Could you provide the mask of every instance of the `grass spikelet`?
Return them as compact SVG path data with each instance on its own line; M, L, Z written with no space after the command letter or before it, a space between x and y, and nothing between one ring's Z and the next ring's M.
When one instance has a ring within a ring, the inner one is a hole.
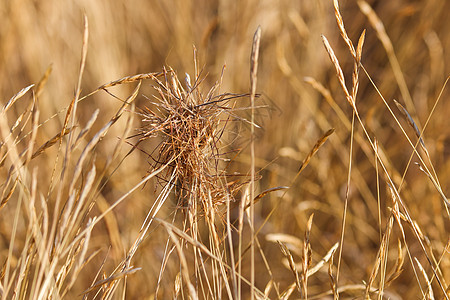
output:
M333 252L330 258L328 270L328 274L330 281L330 286L334 299L339 299L339 295L337 285L336 278L333 272L333 268L334 252Z
M335 16L338 26L340 33L342 37L346 43L352 55L355 59L356 61L357 57L357 53L355 50L352 42L348 36L347 32L346 32L342 16L341 15L339 9L339 5L338 0L333 0L333 1Z
M397 259L394 267L391 271L387 276L386 278L385 285L388 286L396 279L399 277L403 270L404 261L405 257L403 251L402 245L399 239L398 241L398 245L397 250L398 248Z
M292 255L287 247L282 243L278 241L278 243L283 254L288 261L289 265L290 268L294 276L295 280L295 287L296 285L298 291L302 294L303 290L303 286L300 277L299 272L298 272Z
M334 130L334 128L331 129L330 129L325 133L324 133L322 137L318 139L316 143L308 154L303 161L299 168L298 173L298 174L302 172L304 169L309 163L311 159L322 145L323 145L331 134L333 134Z
M5 206L11 197L17 186L18 180L18 178L16 178L13 183L13 184L10 188L7 194L5 195L2 194L2 200L0 204L0 210ZM8 187L9 179L12 177L9 177L7 181L6 187L7 185ZM3 189L3 193L5 193L6 189Z
M376 278L379 271L381 270L380 280L380 284L378 289L379 293L379 298L382 298L385 284L385 279L386 273L385 275L387 261L388 257L388 249L389 241L391 234L391 230L392 232L394 218L391 217L384 233L374 266L366 287L365 295L365 299L370 299L370 295L369 293Z
M359 38L357 46L356 53L355 61L359 64L361 63L362 53L362 49L364 44L365 38L366 30L364 29Z
M131 268L103 279L95 283L89 288L82 293L82 295L85 295L100 287L104 287L105 291L105 296L104 295L103 299L107 299L110 297L106 296L107 294L112 295L109 292L116 281L120 280L126 276L130 275L140 270L140 268Z
M65 136L73 130L73 128L66 128L64 131L57 134L53 137L38 148L33 154L31 158L33 159L42 154L47 149L51 147L55 144L61 140L61 138Z
M140 74L129 76L128 76L112 81L111 81L98 87L93 93L100 90L104 90L110 87L111 87L123 84L136 82L149 79L154 80L163 75L163 73L161 72L153 72L151 73Z
M356 56L354 58L354 69L352 75L352 99L356 99L359 86L359 73L361 65L362 49L364 43L365 37L365 30L364 30L359 38L356 52Z
M253 200L253 204L255 204L257 203L264 197L268 194L276 191L288 189L290 187L284 186L280 186L276 187L265 190L257 195ZM251 207L251 203L248 203L244 208L244 210L246 210Z
M309 277L311 276L320 270L325 264L326 263L330 261L331 257L332 257L339 246L339 243L335 243L320 261L314 266L308 269L307 276Z
M414 259L417 265L425 280L427 288L424 295L423 295L425 299L430 300L435 300L434 295L431 283L425 270L422 265L416 257L414 257Z
M39 98L45 86L46 85L52 71L52 65L49 65L46 70L44 74L37 84L35 89L36 97Z
M296 283L291 284L280 296L280 299L285 300L289 299L291 295L294 291L296 287Z
M32 84L22 89L16 94L4 105L1 112L0 112L2 115L7 111L8 111L11 106L19 99L25 95L34 85L35 84Z
M310 268L312 260L312 253L310 241L310 235L314 213L312 214L307 221L305 234L303 244L301 247L300 242L296 237L273 234L275 235L266 236L266 239L274 241L275 239L287 261L289 267L295 278L295 285L303 298L308 300L308 291L307 287L308 281L308 277L317 272L325 262L329 260L332 254L336 250L337 246L332 247L325 257L314 268L314 270ZM282 240L290 244L293 250L300 252L300 250L295 250L301 248L301 253L302 257L301 264L296 264L292 255L288 247L279 240ZM301 270L300 272L297 270L298 266Z
M423 140L422 136L418 127L411 116L408 112L398 101L394 99L394 102L397 107L401 113L404 118L414 131L420 143L424 150L425 151L428 153L427 148L426 150L425 144Z
M306 225L306 229L304 239L302 253L302 292L306 300L308 297L308 291L307 287L308 279L308 273L311 263L312 258L311 257L312 253L310 241L310 235L314 214L311 214Z
M354 101L349 93L347 89L343 72L338 60L335 54L326 37L322 35L322 40L328 54L335 68L339 82L345 94L347 100L352 106L353 108L354 104Z
M171 230L170 228L167 228L170 236L175 245L181 262L181 266L182 268L181 272L186 283L190 294L190 298L194 300L198 299L198 296L196 290L190 280L190 273L188 269L188 265L182 247L179 242L178 239Z

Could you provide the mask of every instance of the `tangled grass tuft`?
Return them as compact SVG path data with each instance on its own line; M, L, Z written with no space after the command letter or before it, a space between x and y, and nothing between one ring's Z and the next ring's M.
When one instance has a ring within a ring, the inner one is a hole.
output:
M219 93L221 80L216 82L205 94L202 90L202 84L205 78L201 76L201 72L197 73L191 86L190 76L186 73L185 88L173 69L164 69L162 80L155 79L157 95L150 99L150 103L142 109L141 116L143 125L139 130L139 142L157 137L162 138L160 143L149 155L153 170L167 164L169 166L163 174L159 176L160 183L169 185L175 192L179 207L188 208L192 214L197 208L204 212L224 202L227 197L232 198L242 185L238 180L228 181L229 176L226 171L230 159L226 157L229 152L225 140L228 134L227 129L228 125L237 119L232 115L236 105L234 100L247 96L243 94ZM199 200L201 207L196 207ZM206 199L214 199L211 203Z

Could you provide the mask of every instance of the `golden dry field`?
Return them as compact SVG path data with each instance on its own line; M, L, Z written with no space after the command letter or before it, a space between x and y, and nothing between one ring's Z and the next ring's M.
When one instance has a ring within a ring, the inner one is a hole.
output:
M0 15L0 297L4 299L450 299L450 89L448 81L450 73L450 1L310 0L295 1L87 0L72 1L1 0Z

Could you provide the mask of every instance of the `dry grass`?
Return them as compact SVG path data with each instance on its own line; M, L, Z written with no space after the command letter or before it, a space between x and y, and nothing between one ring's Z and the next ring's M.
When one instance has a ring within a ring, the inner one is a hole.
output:
M214 299L218 298L243 299L450 299L450 201L450 138L448 90L450 36L445 15L450 4L443 0L415 2L401 1L244 1L235 3L223 1L82 1L76 3L10 1L0 9L0 195L0 294L2 299L164 299L169 298Z

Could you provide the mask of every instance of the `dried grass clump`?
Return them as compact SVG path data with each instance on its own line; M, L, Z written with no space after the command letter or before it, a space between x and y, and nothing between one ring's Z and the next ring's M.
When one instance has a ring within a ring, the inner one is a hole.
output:
M203 211L208 211L210 206L205 199L213 199L213 206L223 203L225 198L234 195L240 185L237 182L226 184L225 162L230 161L223 156L226 151L226 146L223 139L226 134L226 127L232 120L231 114L235 105L229 101L246 95L240 95L227 93L219 94L220 82L216 82L210 90L204 94L200 87L204 80L198 72L191 87L190 77L187 73L184 88L174 70L164 70L162 80L156 80L157 85L154 87L158 94L142 111L142 125L139 135L139 142L157 137L161 138L160 144L149 155L152 161L152 169L168 164L170 168L162 175L158 177L163 185L167 184L174 188L179 206L192 208L196 206L196 201L200 200Z

